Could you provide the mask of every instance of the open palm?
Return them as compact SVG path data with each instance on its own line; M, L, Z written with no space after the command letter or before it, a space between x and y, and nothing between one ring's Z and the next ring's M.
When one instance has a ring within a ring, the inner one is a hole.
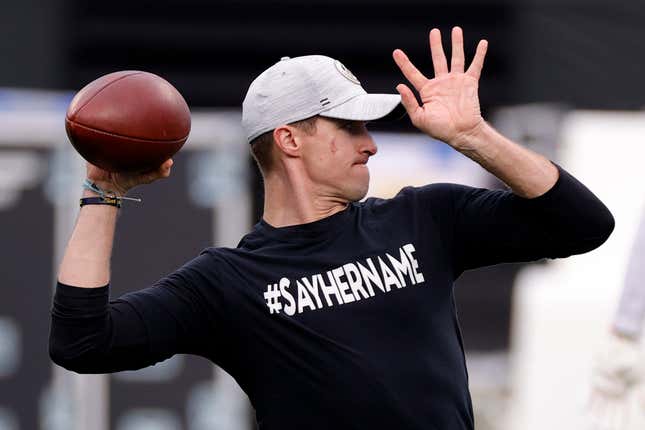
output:
M473 132L483 123L478 96L478 85L488 43L484 40L479 41L474 59L468 69L464 71L465 60L463 46L463 34L461 28L455 27L452 31L452 55L450 71L443 50L440 31L434 28L430 33L429 38L435 77L429 80L418 70L403 51L398 49L393 52L394 60L404 75L419 93L422 105L419 104L413 93L407 85L401 84L396 87L402 98L402 102L413 124L422 131L434 138L456 147L461 137Z

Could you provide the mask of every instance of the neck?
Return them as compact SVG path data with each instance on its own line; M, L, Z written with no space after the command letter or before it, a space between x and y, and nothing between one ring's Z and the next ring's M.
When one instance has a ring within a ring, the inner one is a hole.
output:
M277 172L265 176L264 181L264 188L265 194L263 220L274 227L282 227L313 222L325 218L345 209L349 203L349 201L330 194L306 180L296 180L295 177L302 176L291 175L286 172Z

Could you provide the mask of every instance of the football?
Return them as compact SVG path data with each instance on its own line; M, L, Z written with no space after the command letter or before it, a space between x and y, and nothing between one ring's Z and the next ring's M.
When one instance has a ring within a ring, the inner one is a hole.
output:
M171 157L183 146L189 135L191 123L190 111L186 102L182 96L169 82L154 74L142 71L120 71L105 75L91 82L78 92L71 102L66 113L65 125L67 134L72 145L85 160L107 171L139 173L154 170Z

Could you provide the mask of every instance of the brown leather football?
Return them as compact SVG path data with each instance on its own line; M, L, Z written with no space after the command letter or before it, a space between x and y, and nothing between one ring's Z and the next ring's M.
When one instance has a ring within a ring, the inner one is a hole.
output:
M73 146L85 160L103 169L113 172L143 172L155 169L179 150L188 138L191 124L190 111L182 95L168 82L155 74L141 71L120 71L105 75L90 83L78 92L71 102L67 111L65 124L67 134Z

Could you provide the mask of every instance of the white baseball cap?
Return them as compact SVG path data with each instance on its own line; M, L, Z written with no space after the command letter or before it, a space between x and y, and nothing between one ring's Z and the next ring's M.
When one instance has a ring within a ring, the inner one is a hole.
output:
M362 87L358 79L339 61L329 57L320 55L310 55L292 58L285 57L259 75L251 84L243 101L242 124L249 143L258 136L279 126L308 118L316 115L347 120L368 121L380 119L393 112L401 102L400 94L368 94Z

